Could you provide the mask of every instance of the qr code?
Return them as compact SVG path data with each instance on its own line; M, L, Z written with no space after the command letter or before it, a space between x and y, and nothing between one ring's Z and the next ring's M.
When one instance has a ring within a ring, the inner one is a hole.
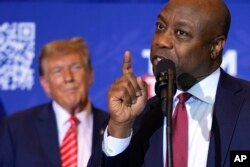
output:
M15 22L11 23L5 22L2 24L0 24L0 90L18 90L16 89L24 90L31 90L34 84L34 69L31 68L35 54L35 23L31 22Z

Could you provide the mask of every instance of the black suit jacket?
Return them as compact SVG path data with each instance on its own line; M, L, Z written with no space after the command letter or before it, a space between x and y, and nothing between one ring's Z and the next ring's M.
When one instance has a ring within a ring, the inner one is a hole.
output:
M3 121L0 130L0 167L61 167L60 157L60 153L58 139L58 134L55 116L52 106L52 103L49 103L38 106L32 108L25 111L15 113L11 116L6 117ZM101 143L101 137L107 122L107 113L104 112L92 106L93 118L93 134L92 151L99 141Z
M230 76L222 70L218 86L214 109L210 143L207 161L207 167L230 167L230 151L235 150L250 150L250 132L249 134L250 126L250 82L234 78ZM89 167L105 166L108 167L163 167L163 150L162 146L163 142L163 115L160 109L159 99L155 97L148 101L144 112L136 122L136 127L134 127L134 134L128 148L120 154L114 157L107 157L104 153L100 153L101 147L93 153L89 163Z

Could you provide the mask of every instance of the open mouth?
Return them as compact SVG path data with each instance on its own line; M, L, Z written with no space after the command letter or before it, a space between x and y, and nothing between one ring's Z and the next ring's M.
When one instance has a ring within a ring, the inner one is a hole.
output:
M166 58L164 58L159 56L155 56L152 60L153 66L157 66L157 64L162 60Z
M161 60L166 59L164 57L160 56L153 56L153 58L151 60L153 67L153 71L155 75L155 69L157 65Z

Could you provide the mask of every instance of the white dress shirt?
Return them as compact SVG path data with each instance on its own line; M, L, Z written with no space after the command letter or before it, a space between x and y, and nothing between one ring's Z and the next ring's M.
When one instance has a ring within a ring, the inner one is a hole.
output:
M191 94L192 96L185 104L188 114L188 167L205 167L207 163L208 150L209 146L210 139L210 135L212 123L212 117L216 94L220 73L220 69L217 70L201 81L196 84L191 88L187 92ZM115 138L107 135L107 128L104 134L103 150L107 156L114 156L120 153L126 149L130 142L132 133L128 138L122 139ZM166 119L164 119L163 146L163 156L164 164L165 166L166 158ZM174 97L174 109L178 102L177 96L183 92L178 90Z
M86 167L89 159L91 155L92 145L93 124L93 115L91 111L91 105L89 102L89 110L80 112L75 115L79 120L80 122L78 125L78 149L77 166L80 167ZM70 126L69 118L72 116L57 103L53 101L52 105L55 112L56 122L57 122L58 134L59 143L61 147L61 145L66 134Z

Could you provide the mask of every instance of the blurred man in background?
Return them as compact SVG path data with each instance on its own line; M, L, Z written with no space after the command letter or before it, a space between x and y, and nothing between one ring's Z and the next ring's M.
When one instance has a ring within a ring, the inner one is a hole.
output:
M41 51L39 59L39 68L40 82L44 90L52 100L51 102L30 108L24 111L15 113L4 120L0 132L0 167L66 167L70 166L75 167L85 167L94 147L100 139L103 132L103 128L106 124L107 114L93 106L89 97L89 90L94 80L93 71L88 48L85 42L82 38L77 37L67 40L63 40L53 41L44 46Z

